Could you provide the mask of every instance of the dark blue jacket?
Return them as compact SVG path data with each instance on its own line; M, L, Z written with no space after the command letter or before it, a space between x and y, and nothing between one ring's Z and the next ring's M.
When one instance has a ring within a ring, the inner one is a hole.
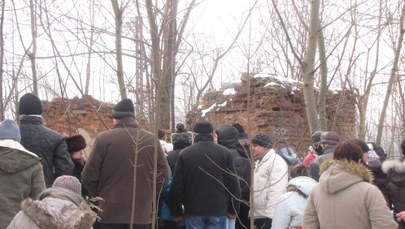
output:
M53 182L58 176L65 175L72 175L74 167L74 165L68 152L66 143L62 135L46 127L42 123L42 118L38 116L22 115L20 119L20 124L19 124L21 136L21 143L27 150L36 154L41 160L43 168L46 186L47 188L52 186Z

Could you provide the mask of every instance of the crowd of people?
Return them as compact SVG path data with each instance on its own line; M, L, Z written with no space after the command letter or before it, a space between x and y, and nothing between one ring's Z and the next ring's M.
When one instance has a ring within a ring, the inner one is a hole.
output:
M82 152L87 147L86 139L80 134L65 137L42 124L42 102L35 94L27 93L19 99L19 124L9 118L0 123L0 228L53 228L150 229L155 223L159 229L231 229L254 228L258 229L341 228L405 228L405 139L401 144L402 157L398 160L388 160L383 149L372 142L367 143L358 139L341 139L338 133L330 131L314 131L307 154L302 159L287 142L273 142L268 134L260 133L250 138L240 123L215 127L208 120L198 120L189 132L183 123L176 124L176 131L170 135L162 130L155 135L139 127L135 119L134 105L130 99L123 99L115 105L112 111L113 125L111 129L98 134L86 161Z

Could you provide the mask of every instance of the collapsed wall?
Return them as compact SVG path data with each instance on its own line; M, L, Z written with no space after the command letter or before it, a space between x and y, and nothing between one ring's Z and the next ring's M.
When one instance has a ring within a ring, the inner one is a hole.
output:
M274 142L281 141L286 141L291 147L304 154L310 144L310 134L307 118L303 93L303 83L284 78L280 78L262 74L258 74L250 79L250 87L247 78L242 77L241 82L236 82L224 85L222 89L217 91L210 91L205 94L201 103L193 108L186 116L186 122L187 126L192 127L197 120L202 119L208 120L213 124L215 128L222 124L227 124L240 123L251 138L258 133L265 133L269 135ZM356 124L356 101L352 93L347 91L329 90L326 94L326 115L328 126L328 130L336 131L342 138L354 137L356 133L355 122ZM316 90L314 95L319 96L319 91Z

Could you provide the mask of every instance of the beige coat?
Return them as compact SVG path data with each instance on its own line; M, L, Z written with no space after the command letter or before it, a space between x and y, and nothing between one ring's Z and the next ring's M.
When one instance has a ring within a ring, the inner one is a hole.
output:
M398 226L386 204L384 197L380 191L376 186L371 184L372 180L371 172L362 165L357 163L345 161L326 161L321 167L321 176L318 185L313 188L306 207L303 218L303 228L308 229L330 229L334 228L345 229L389 229L397 228Z

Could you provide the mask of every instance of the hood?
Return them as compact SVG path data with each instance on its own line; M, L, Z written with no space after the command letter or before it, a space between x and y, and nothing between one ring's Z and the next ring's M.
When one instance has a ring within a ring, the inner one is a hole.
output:
M230 149L236 149L236 148L238 141L239 131L238 133L237 129L232 126L228 125L220 125L215 131L217 135L217 140L218 144L222 145Z
M405 161L402 159L398 161L396 160L384 161L381 167L382 167L382 171L386 174L388 174L390 181L394 183L396 186L401 187L405 187Z
M40 162L40 158L34 154L24 149L24 148L20 143L13 140L0 140L0 169L6 173L11 174L17 173L26 169L34 165L35 164Z
M387 160L382 163L382 169L385 174L388 174L389 171L392 170L398 173L405 173L405 160L401 159L402 160Z
M319 182L321 189L328 193L332 194L345 189L350 186L363 181L370 183L373 181L373 177L371 171L361 164L350 161L344 160L329 160L324 162L321 166L320 173L321 174Z
M22 202L21 207L22 211L29 216L29 217L39 228L56 229L62 228L69 229L87 229L91 228L97 217L96 213L91 210L88 204L84 203L81 204L70 212L68 216L64 215L63 212L57 212L55 207L59 204L63 206L59 207L61 211L66 211L68 208L68 206L63 205L63 202L59 202L54 200L51 205L54 205L52 211L47 210L44 202L39 201L35 201L31 199L27 199ZM67 218L61 219L63 215Z
M295 187L307 196L311 193L312 188L317 184L319 183L315 181L315 180L307 176L300 176L293 178L288 182L288 186L293 186Z

